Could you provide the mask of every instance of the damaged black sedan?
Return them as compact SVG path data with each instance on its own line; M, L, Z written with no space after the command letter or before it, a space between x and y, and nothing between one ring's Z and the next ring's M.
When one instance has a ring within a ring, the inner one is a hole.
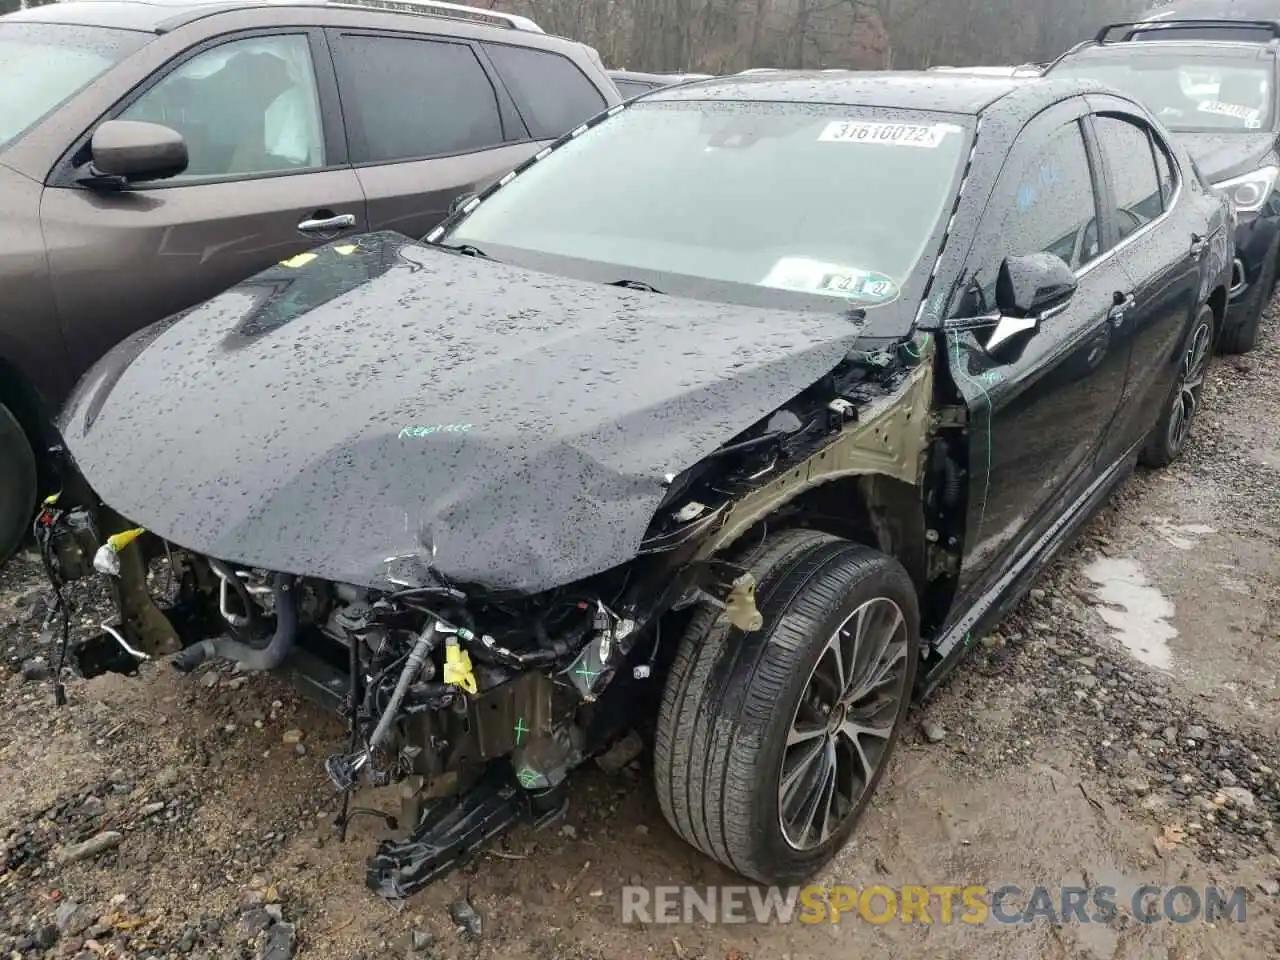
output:
M743 76L684 85L639 98L577 130L463 206L424 242L382 232L303 254L119 346L83 380L60 425L85 493L68 484L36 522L57 577L93 563L116 583L121 620L107 626L129 651L189 671L220 657L253 669L289 668L328 696L351 725L350 748L325 763L336 790L398 782L416 800L404 836L387 840L370 862L370 887L391 898L413 893L520 819L552 819L564 806L570 772L633 727L651 736L655 785L665 816L686 841L746 877L781 884L811 875L847 841L883 773L912 697L925 695L1137 462L1168 464L1186 443L1230 282L1233 214L1136 103L1081 82L847 73ZM1096 127L1105 118L1168 172L1149 198L1119 194L1121 155L1099 149ZM177 573L170 596L153 598L145 570L167 553Z

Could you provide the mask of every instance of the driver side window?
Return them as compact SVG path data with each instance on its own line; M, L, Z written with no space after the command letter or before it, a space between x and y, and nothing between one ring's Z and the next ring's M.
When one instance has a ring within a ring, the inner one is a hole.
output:
M308 38L304 35L281 35L238 40L211 48L186 61L156 83L117 118L166 125L182 134L188 146L189 167L176 181L209 178L246 178L268 174L319 169L325 165L322 121Z
M1004 259L1043 252L1057 255L1074 271L1098 258L1102 252L1099 240L1094 183L1080 124L1073 121L1053 132L1010 177L1004 178L989 209L988 233L991 255L977 275L956 315L974 316L995 310L995 287L1000 265Z
M1092 176L1084 143L1078 123L1073 122L1058 130L1023 169L1012 205L1005 218L1002 233L1007 245L1004 256L1020 256L1041 252L1055 253L1075 271L1100 255Z

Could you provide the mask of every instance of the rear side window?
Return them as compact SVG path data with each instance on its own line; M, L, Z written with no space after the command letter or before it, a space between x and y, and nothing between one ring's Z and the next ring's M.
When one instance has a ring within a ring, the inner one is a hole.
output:
M335 51L340 91L349 129L354 163L384 163L458 154L500 146L504 140L496 95L489 77L469 44L385 36L346 34L338 36Z
M572 130L605 108L607 102L594 85L570 59L555 53L528 48L487 43L486 49L504 83L512 95L532 137L539 140L556 138Z
M1163 211L1160 183L1148 135L1145 129L1117 117L1099 116L1094 119L1098 142L1109 172L1115 209L1111 213L1118 226L1120 240L1125 239Z

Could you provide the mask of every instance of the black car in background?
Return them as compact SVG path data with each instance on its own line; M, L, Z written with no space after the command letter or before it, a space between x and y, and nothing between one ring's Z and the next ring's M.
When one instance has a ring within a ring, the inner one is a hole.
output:
M607 73L624 99L629 99L659 88L690 81L711 78L711 74L687 73L650 73L622 70L608 70Z
M1256 345L1262 313L1276 285L1280 243L1280 89L1278 43L1261 44L1247 40L1171 39L1180 23L1165 22L1166 26L1130 40L1110 40L1110 34L1132 32L1133 24L1119 24L1103 29L1096 40L1077 45L1046 69L1047 77L1092 79L1119 90L1144 103L1179 142L1185 146L1208 181L1231 196L1238 214L1235 271L1232 282L1230 308L1219 346L1226 353L1246 353ZM1272 41L1280 37L1280 24L1265 24Z
M1166 39L1267 40L1266 22L1280 20L1280 0L1174 0L1154 7L1137 22L1123 24L1126 39Z
M771 884L811 877L845 845L882 777L913 697L927 695L1139 462L1162 467L1184 450L1227 299L1234 217L1229 201L1199 180L1186 153L1137 102L1082 81L837 71L760 73L668 87L612 107L468 202L422 242L388 231L351 238L304 263L288 262L122 344L84 378L59 427L93 497L128 645L188 671L214 657L265 670L290 661L335 703L350 702L351 750L325 763L336 789L414 776L433 803L371 861L368 884L389 898L409 895L520 818L554 816L573 771L627 728L652 733L656 793L665 816L686 841L740 874ZM146 588L144 560L168 552L182 568L180 608L208 611L208 618L165 617Z

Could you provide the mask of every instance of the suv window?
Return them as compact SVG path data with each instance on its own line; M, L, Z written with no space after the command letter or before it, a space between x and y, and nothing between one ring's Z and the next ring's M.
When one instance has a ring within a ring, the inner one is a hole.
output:
M308 38L304 35L281 35L231 41L198 54L172 70L121 113L119 119L154 122L181 132L187 143L190 165L179 178L246 176L321 168L325 164L322 122Z
M1006 216L1000 232L1009 246L1007 253L1014 256L1046 251L1058 255L1073 269L1077 269L1100 255L1093 179L1079 125L1074 122L1061 128L1025 167L1017 184L1013 207Z
M556 138L572 130L605 108L607 104L600 92L570 59L559 54L535 49L498 44L486 44L486 50L504 83L512 95L532 137L538 140Z
M1098 143L1109 171L1115 207L1113 214L1118 226L1121 241L1161 214L1163 208L1160 185L1149 136L1145 129L1114 116L1096 116L1094 120Z
M504 140L496 93L488 76L469 43L344 33L338 38L335 49L340 89L352 134L352 156L355 163L385 163L464 153L499 146Z

